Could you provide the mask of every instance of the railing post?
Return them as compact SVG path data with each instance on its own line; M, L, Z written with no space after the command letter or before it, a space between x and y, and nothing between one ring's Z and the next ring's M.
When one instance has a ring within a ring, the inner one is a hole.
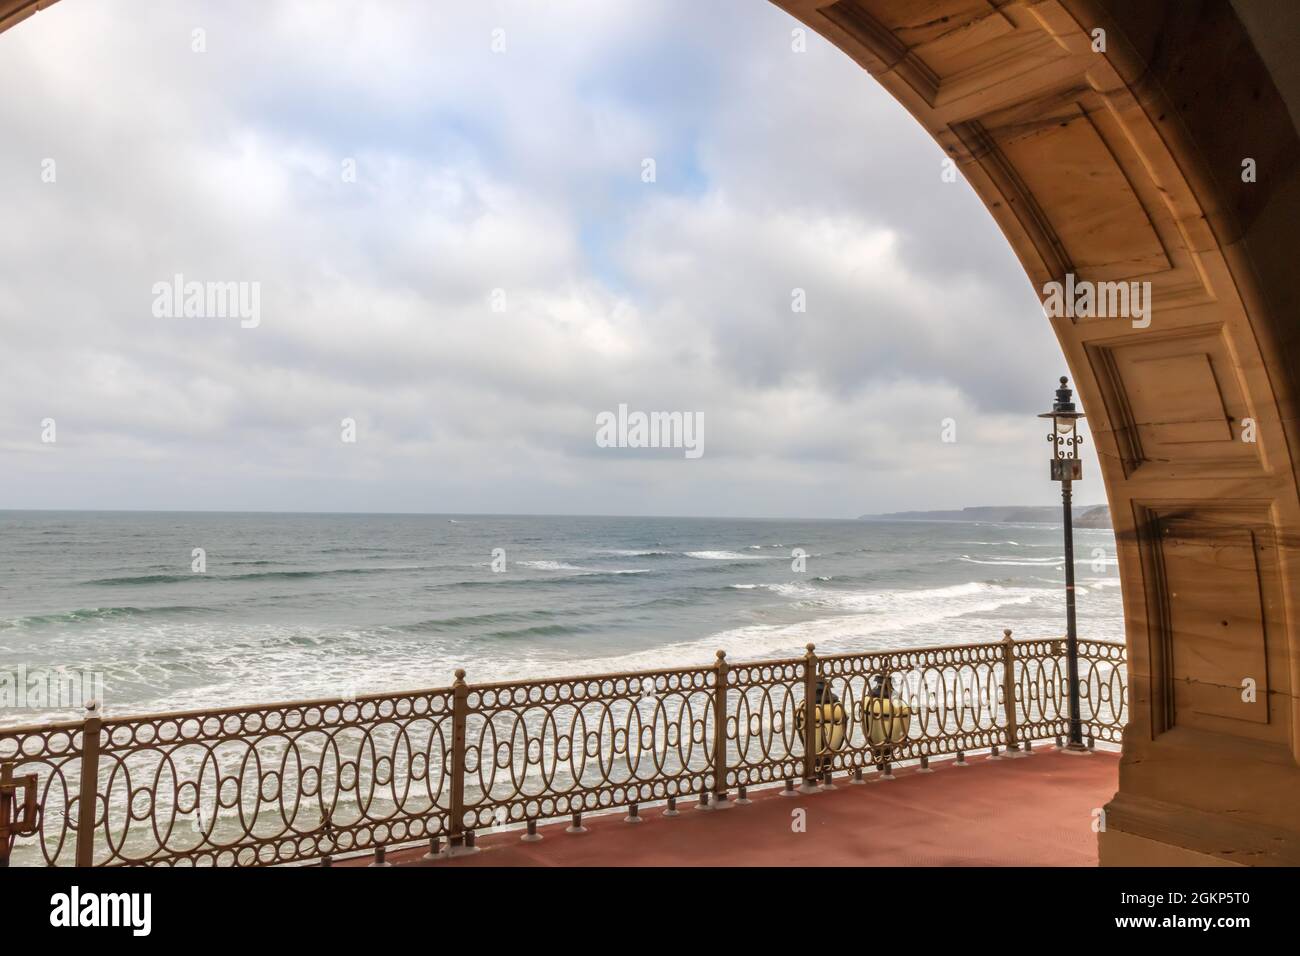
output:
M453 717L450 814L448 831L449 835L449 851L453 852L465 843L464 822L465 807L464 802L466 747L466 733L469 689L464 679L466 672L462 669L456 669L453 687Z
M714 702L714 755L713 764L714 786L714 809L728 809L728 790L726 777L727 771L727 730L728 681L729 667L727 663L725 651L720 649L716 655Z
M817 743L816 717L818 716L817 681L818 663L813 642L806 645L803 732L805 753L803 783L800 790L806 793L818 792L817 780L819 759Z
M84 723L82 733L82 756L81 763L75 862L77 867L92 867L94 863L94 839L97 798L98 767L100 750L101 720L97 712L97 704L92 701L87 704L88 716Z
M2 761L0 765L0 868L8 867L13 836L16 832L14 813L16 798L12 769L14 765L12 761Z
M1009 755L1020 750L1017 708L1015 696L1015 646L1010 629L1005 629L1002 644L1002 656L1004 667L1003 684L1004 710L1006 717L1006 744Z
M35 834L38 830L39 808L37 800L37 774L31 773L16 776L12 773L16 762L10 760L0 761L0 869L9 866L12 847L17 837ZM18 794L20 789L24 792L20 809Z

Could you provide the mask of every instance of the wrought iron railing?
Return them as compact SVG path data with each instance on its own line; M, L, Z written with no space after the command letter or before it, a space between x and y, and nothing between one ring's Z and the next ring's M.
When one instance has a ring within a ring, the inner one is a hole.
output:
M888 773L898 764L981 750L1018 749L1068 732L1068 700L1063 640L1013 641L1009 631L1001 642L818 657L811 644L803 657L733 664L720 651L713 666L474 685L458 670L453 687L407 693L121 718L89 716L83 721L0 730L0 862L37 865L261 865L309 861L427 841L436 849L472 846L479 829L540 822L625 806L634 817L645 804L686 798L718 803L764 784L811 787L839 771ZM1081 718L1088 741L1118 742L1127 715L1123 644L1080 641Z

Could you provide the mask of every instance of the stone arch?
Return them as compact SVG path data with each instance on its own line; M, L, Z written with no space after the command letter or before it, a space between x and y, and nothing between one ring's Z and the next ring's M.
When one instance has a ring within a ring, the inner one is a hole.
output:
M1102 863L1300 863L1300 535L1300 436L1297 412L1300 331L1294 262L1300 238L1300 71L1289 64L1300 36L1300 14L1264 0L772 0L857 61L927 128L987 204L1040 294L1051 281L1151 283L1151 324L1140 328L1129 318L1051 318L1090 422L1116 529L1130 660L1130 713L1118 786L1100 838ZM0 0L0 30L7 29L55 0ZM1254 160L1254 182L1242 178L1244 161Z

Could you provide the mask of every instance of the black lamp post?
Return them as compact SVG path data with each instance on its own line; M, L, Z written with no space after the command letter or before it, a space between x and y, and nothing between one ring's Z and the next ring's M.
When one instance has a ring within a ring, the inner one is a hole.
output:
M1038 416L1052 420L1053 430L1046 438L1054 445L1051 463L1051 480L1061 482L1063 507L1066 587L1069 732L1065 750L1072 752L1088 752L1082 737L1079 690L1078 647L1076 621L1074 558L1072 519L1072 482L1082 477L1079 453L1083 439L1077 430L1077 421L1085 416L1076 409L1067 377L1061 376L1052 411Z

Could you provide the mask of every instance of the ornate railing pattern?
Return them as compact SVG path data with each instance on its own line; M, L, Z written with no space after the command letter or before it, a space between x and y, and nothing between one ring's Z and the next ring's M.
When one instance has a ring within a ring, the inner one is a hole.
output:
M103 720L93 715L84 722L0 731L0 759L34 780L39 811L32 863L89 865L151 864L250 865L281 863L445 834L449 809L445 768L452 727L451 690L434 690L409 694ZM82 826L83 806L93 806L92 827Z
M553 817L675 797L712 786L715 668L698 668L488 685L469 690L468 700L464 826L472 828Z
M0 862L58 865L263 865L304 861L424 841L456 847L472 844L475 830L549 819L608 809L690 798L719 802L757 785L802 780L806 789L836 771L889 773L896 764L979 750L1015 749L1068 732L1064 640L1012 641L1009 632L1001 642L819 657L810 644L803 658L731 664L721 651L713 666L469 686L459 670L453 687L400 694L109 719L0 730ZM1126 717L1124 645L1086 640L1079 643L1081 714L1088 741L1118 742Z
M1065 734L1068 721L1068 700L1060 693L1067 681L1063 639L1014 642L1017 663L1016 688L1021 732L1030 740ZM1127 718L1125 646L1119 643L1079 640L1079 671L1080 707L1086 733L1095 739L1118 744Z

